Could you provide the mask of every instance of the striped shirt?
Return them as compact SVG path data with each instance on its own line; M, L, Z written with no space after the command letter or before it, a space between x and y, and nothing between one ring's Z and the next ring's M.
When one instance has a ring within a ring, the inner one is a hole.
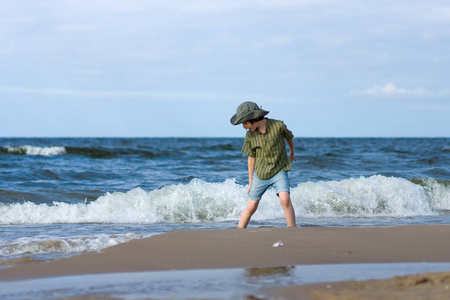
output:
M246 135L242 151L244 153L251 157L256 158L255 163L256 175L261 179L268 179L274 176L280 171L288 171L292 169L286 150L286 145L285 141L293 138L294 137L291 131L287 129L286 125L281 121L271 119L267 119L268 121L265 132L264 134L258 131L248 131Z

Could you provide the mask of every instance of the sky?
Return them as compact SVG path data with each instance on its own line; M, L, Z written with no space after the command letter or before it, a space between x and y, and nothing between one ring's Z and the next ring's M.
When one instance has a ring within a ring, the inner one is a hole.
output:
M232 126L229 121L239 104L251 100L270 112L268 117L284 121L296 137L450 137L450 1L372 0L316 0L312 1L294 0L174 0L162 1L140 0L0 0L0 137L243 137L246 131L240 126Z

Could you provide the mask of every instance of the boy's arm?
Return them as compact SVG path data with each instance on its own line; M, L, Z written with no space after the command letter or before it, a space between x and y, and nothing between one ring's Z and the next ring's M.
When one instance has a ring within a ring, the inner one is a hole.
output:
M290 151L289 156L289 160L290 158L291 163L296 160L294 156L294 147L293 138L286 140L288 144Z
M249 193L252 182L254 172L255 168L255 161L256 161L254 157L250 157L249 155L248 160L248 167L249 179L249 183L248 187L247 194Z

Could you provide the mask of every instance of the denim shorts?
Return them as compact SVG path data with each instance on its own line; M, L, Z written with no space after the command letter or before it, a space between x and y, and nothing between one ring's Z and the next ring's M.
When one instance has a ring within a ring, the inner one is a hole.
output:
M287 171L280 171L274 176L268 179L261 179L257 177L256 173L254 174L251 187L248 195L250 200L259 201L268 188L271 187L275 188L277 195L281 192L286 192L290 193L288 174Z

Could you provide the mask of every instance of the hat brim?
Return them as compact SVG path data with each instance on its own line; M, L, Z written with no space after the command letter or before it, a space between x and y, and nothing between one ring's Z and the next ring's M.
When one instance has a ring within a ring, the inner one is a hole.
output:
M238 118L237 114L234 114L230 120L231 124L233 125L237 125L245 122L251 120L267 115L269 112L270 111L260 110L256 110L258 111L253 111L245 115L240 118Z

